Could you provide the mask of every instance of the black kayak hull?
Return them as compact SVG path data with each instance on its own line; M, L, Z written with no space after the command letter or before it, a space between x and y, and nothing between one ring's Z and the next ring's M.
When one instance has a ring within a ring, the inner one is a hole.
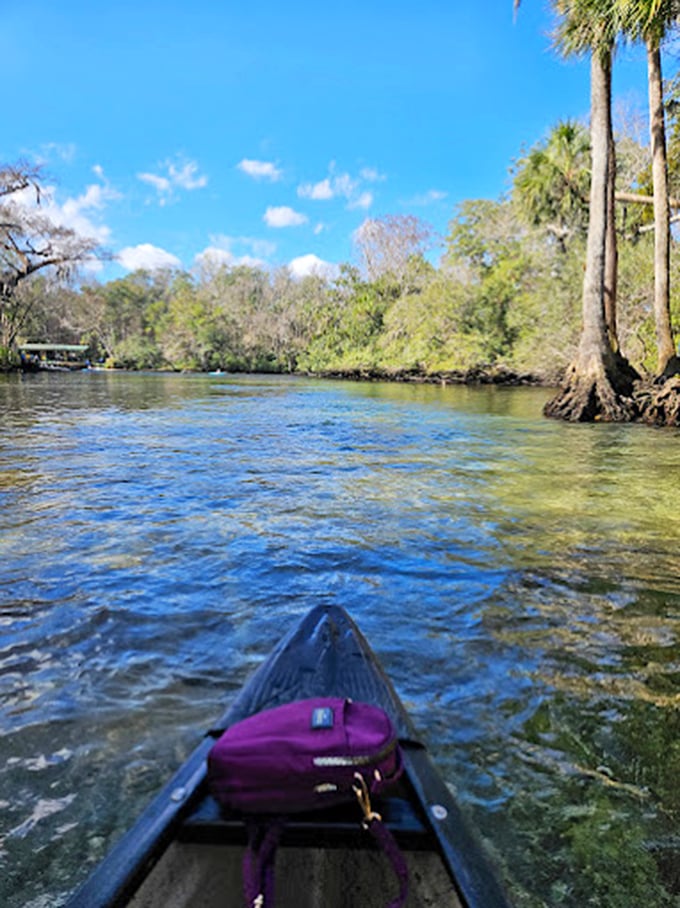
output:
M390 716L399 736L404 757L405 780L398 797L386 799L379 809L408 858L415 885L407 905L448 905L466 908L509 908L508 900L484 852L431 759L396 692L360 630L344 610L336 606L320 606L311 610L260 666L219 721L129 831L70 900L67 908L145 908L168 903L168 908L213 904L206 888L215 888L215 905L242 905L238 883L245 831L240 818L225 816L209 795L206 784L206 758L217 734L233 723L262 710L296 700L324 696L337 696L380 705ZM311 814L287 825L277 865L277 905L286 906L285 890L290 892L290 905L332 905L331 892L338 892L338 904L376 905L388 903L382 887L375 885L384 869L356 821L340 814ZM172 897L182 887L189 893L184 901ZM177 885L181 879L192 880L191 887Z

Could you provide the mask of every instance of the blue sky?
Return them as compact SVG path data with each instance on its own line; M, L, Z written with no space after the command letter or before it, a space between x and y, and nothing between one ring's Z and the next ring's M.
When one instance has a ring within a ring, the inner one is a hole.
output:
M314 265L352 260L352 235L365 218L391 214L417 214L444 235L457 203L468 198L497 197L507 189L510 162L563 117L588 117L588 61L563 61L549 48L550 6L540 0L525 0L514 22L511 0L477 2L350 0L333 7L309 2L147 1L37 0L29 4L0 0L0 46L5 74L5 115L0 144L0 161L40 160L51 192L48 210L58 219L100 239L119 260L98 273L102 281L140 267L169 264L193 269L207 256L224 263L257 262L304 272ZM646 110L645 56L638 48L618 55L614 91L620 105Z

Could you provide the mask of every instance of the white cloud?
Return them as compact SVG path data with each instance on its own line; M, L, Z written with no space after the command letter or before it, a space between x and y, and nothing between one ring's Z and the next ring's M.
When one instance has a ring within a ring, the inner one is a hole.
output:
M100 184L90 184L82 195L76 198L71 198L67 200L62 207L63 211L68 214L76 215L84 210L91 209L102 209L106 201L112 197L110 190ZM116 193L113 197L117 197Z
M265 179L274 182L279 180L282 175L282 171L270 162L248 159L244 159L236 166L244 173L256 180Z
M49 142L42 145L39 153L35 156L37 163L46 164L50 161L56 158L63 162L68 164L73 162L77 153L77 146L73 143L69 143Z
M137 178L141 181L150 184L162 194L170 191L171 187L171 183L169 178L150 173L139 173Z
M241 256L237 256L229 250L221 247L211 246L196 255L195 260L195 264L200 267L217 268L224 266L231 267L235 267L242 265L253 267L261 267L266 264L263 260L247 254Z
M168 169L169 175L173 185L178 186L187 190L193 190L203 188L208 184L208 178L204 175L198 175L198 164L195 162L186 162L183 166L179 167L171 163L169 164Z
M119 199L121 195L107 184L90 184L80 196L67 198L63 203L58 203L55 187L43 187L39 212L55 224L72 230L80 236L92 239L101 244L108 242L111 232L110 228L93 216L93 212L101 212L108 202ZM14 199L19 203L27 207L35 208L36 200L29 190Z
M446 199L448 195L448 192L432 189L431 190L416 196L409 200L409 205L423 207L435 204Z
M222 266L235 267L239 265L245 265L253 267L266 267L267 259L275 253L277 248L276 243L266 240L249 237L232 237L224 235L212 235L210 239L211 245L195 256L195 263L198 267L217 268Z
M210 245L208 249L216 252L223 258L238 263L251 263L256 261L260 264L276 252L277 244L271 241L252 237L240 236L234 237L222 234L210 235Z
M227 249L213 246L209 246L195 256L194 263L200 267L219 267L225 265L232 265L234 261L234 255Z
M150 185L157 191L160 204L165 205L172 197L175 189L181 189L191 191L203 188L209 183L207 176L199 174L198 164L193 161L179 161L166 160L161 168L165 173L141 172L137 174L139 180Z
M121 250L116 257L119 263L125 268L130 271L141 269L152 271L157 269L181 267L181 261L174 255L160 248L147 243L131 247L127 247Z
M315 184L304 184L298 187L297 193L299 197L315 200L329 200L335 197L335 191L329 178L327 178Z
M282 228L302 225L308 221L307 216L287 206L275 207L270 206L266 210L263 219L268 226L276 228Z
M277 244L270 240L255 238L239 237L232 240L236 244L243 244L251 249L255 255L267 258L272 256L277 251Z
M329 166L329 176L317 182L303 183L297 188L298 197L319 201L325 201L340 198L345 200L349 209L370 207L374 199L373 193L363 188L366 182L373 183L386 179L374 168L365 168L361 170L359 177L353 177L348 172L336 173L334 161Z
M357 190L359 185L359 181L353 178L349 174L345 173L334 178L333 183L336 195L340 195L349 200Z
M300 279L310 275L317 275L325 277L331 277L337 274L338 270L337 266L321 259L317 256L313 254L307 254L294 259L288 264L288 268L294 278Z
M276 243L270 240L244 236L238 236L234 237L222 234L210 236L211 246L234 253L234 249L247 250L260 259L269 257L275 253L277 248Z
M368 209L373 204L374 196L372 192L368 191L364 191L358 196L348 202L348 209Z
M381 182L386 180L386 176L382 174L375 168L366 167L359 172L362 179L368 182Z

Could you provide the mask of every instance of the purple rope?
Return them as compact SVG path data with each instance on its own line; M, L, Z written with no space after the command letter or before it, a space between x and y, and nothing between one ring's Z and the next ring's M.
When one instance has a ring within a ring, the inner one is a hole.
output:
M389 830L379 819L375 818L368 822L366 827L388 858L399 881L399 895L389 903L388 908L402 908L408 895L409 878L408 869L403 855Z
M243 859L243 879L244 895L247 908L253 908L259 895L263 897L263 908L274 905L274 872L276 852L283 827L283 822L272 822L263 828L255 824L249 825L249 840ZM258 844L257 838L262 838Z
M263 908L273 908L274 900L274 876L276 852L284 825L283 820L262 826L257 824L249 824L249 839L243 860L243 883L245 900L247 908L253 908L259 895L263 897ZM404 858L394 838L388 828L379 819L375 818L366 824L367 829L389 860L399 883L399 893L386 908L403 908L408 895L409 880L408 869Z

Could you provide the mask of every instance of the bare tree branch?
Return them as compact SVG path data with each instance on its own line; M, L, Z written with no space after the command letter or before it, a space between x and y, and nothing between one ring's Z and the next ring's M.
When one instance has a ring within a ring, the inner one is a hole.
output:
M0 346L12 347L28 314L21 302L15 299L16 290L22 283L38 272L48 270L63 278L70 276L79 264L91 259L97 252L99 245L95 239L80 236L70 228L57 224L39 210L41 192L39 168L20 162L13 165L0 166ZM28 203L22 196L28 188L35 192L35 204Z
M414 256L421 255L425 252L432 237L432 228L426 223L413 215L389 215L381 218L370 218L365 220L355 233L355 242L364 271L370 280L374 280L383 275L390 274L399 280L403 279L407 271L409 262Z

